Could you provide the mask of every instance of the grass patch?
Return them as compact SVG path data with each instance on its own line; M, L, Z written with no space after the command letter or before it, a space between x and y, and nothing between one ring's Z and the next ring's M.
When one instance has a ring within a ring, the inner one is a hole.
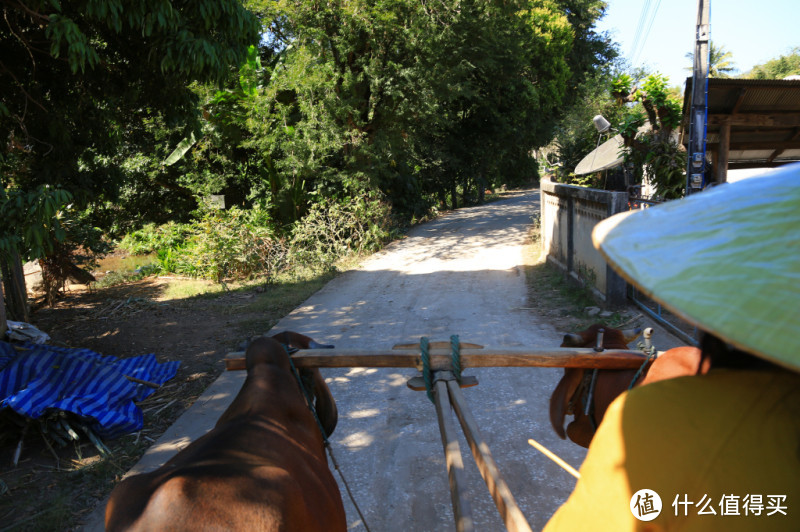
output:
M200 279L169 279L161 297L164 300L176 300L200 297L213 297L224 293L228 287L224 285Z
M560 270L546 262L546 257L542 249L540 226L538 216L534 220L529 236L529 242L524 251L524 268L527 283L529 307L542 315L544 319L563 332L571 332L582 330L595 323L602 323L611 327L621 327L631 320L626 311L616 311L606 316L592 316L587 313L586 308L602 306L596 300L590 287L582 285L575 280L563 274Z
M263 284L255 289L259 295L240 309L243 315L252 317L244 317L237 320L236 327L249 336L266 333L282 318L288 314L332 280L341 272L355 267L363 257L353 256L338 262L336 266L327 269L309 268L301 268L279 274L268 284Z

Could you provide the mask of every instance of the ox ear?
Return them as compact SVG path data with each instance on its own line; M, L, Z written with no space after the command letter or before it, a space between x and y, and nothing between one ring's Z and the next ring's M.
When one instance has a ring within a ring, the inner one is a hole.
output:
M624 338L625 343L628 344L632 342L638 338L642 333L642 328L638 327L636 328L627 329L623 330L620 330Z
M329 349L334 347L333 345L323 344L317 342L311 338L305 335L291 331L283 331L272 336L272 338L295 350L308 349L317 349L324 348Z
M313 341L310 337L291 331L284 331L274 335L271 337L287 347L292 353L300 349L307 349L309 341Z
M566 434L564 428L564 422L567 412L569 403L576 391L583 377L584 370L573 368L565 368L564 375L556 387L550 399L550 418L551 424L554 430L562 439L566 439Z
M311 349L332 349L336 347L334 345L326 344L321 344L313 340L309 340L308 345L310 350Z
M315 409L326 436L330 437L334 431L338 421L338 410L334 399L327 384L318 369L312 369L313 393L315 400Z
M575 333L568 333L564 335L562 342L561 347L583 347L585 342L584 338L580 335Z

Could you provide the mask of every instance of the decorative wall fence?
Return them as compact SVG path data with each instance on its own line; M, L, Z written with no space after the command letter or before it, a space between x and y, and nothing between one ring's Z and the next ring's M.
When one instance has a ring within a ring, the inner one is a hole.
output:
M598 298L611 307L622 306L626 301L626 282L608 266L602 256L593 246L591 240L592 229L600 221L614 214L628 210L628 193L607 191L557 183L543 180L540 185L541 197L541 238L548 262L555 265L583 284L592 288Z

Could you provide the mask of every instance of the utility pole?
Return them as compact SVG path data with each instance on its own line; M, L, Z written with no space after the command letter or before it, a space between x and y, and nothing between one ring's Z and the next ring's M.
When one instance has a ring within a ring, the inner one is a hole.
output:
M696 40L693 61L693 71L692 94L690 116L690 134L688 148L688 154L686 196L702 190L706 184L704 175L706 154L707 106L710 28L709 23L709 6L710 0L698 0L698 10L696 32Z

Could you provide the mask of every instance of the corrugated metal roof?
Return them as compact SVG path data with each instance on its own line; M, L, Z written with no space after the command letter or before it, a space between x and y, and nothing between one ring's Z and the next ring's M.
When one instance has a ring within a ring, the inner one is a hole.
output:
M718 151L721 126L726 120L731 122L729 161L728 168L739 168L757 166L772 166L800 160L800 80L766 80L711 78L708 82L708 114L707 147L710 152ZM692 78L687 78L683 108L684 132L683 143L688 144L689 111L691 106Z

